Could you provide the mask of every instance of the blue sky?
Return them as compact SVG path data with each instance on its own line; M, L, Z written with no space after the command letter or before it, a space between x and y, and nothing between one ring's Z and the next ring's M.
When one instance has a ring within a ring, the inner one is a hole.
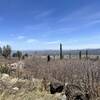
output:
M95 48L100 48L100 0L0 0L0 45L2 46L7 44L11 45L12 49L29 50L34 50L53 49L59 49L59 43L62 43L64 49L74 49Z

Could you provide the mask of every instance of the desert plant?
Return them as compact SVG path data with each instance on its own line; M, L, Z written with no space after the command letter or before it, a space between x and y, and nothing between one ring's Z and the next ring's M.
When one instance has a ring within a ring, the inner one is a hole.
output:
M98 57L97 55L96 60L99 60L99 56Z
M2 48L0 46L0 57L2 54Z
M25 59L25 55L22 55L22 59L24 60Z
M49 54L47 57L47 61L48 63L51 59Z
M60 42L60 59L63 59L63 55L62 48L62 44Z
M1 65L0 68L0 73L4 73L9 74L9 67L8 67L5 65Z
M86 59L88 59L88 50L86 50Z
M19 60L20 60L22 56L22 52L21 51L17 51L16 53Z
M69 53L69 59L71 59L71 53Z
M25 53L24 56L27 57L29 56L28 53Z
M54 54L53 58L54 56L54 61L56 57Z
M11 53L11 47L8 45L7 45L3 47L2 55L6 58L10 57Z
M17 57L17 53L13 53L12 56L13 57Z
M82 57L82 52L80 50L79 52L79 57L80 61Z

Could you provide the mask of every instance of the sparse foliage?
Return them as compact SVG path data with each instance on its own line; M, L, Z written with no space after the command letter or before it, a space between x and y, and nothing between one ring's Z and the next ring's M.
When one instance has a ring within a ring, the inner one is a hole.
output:
M20 60L22 56L22 52L21 51L17 51L16 53L19 60Z
M25 53L24 56L27 57L29 56L28 53Z
M0 73L4 73L9 74L9 69L6 65L2 65L1 67L0 65Z
M2 55L6 58L10 57L11 53L11 47L8 45L7 45L3 47Z
M0 57L2 54L2 48L0 46Z
M22 59L24 60L25 59L25 55L22 55Z
M13 57L17 57L17 53L13 53L12 56Z
M71 59L71 53L69 53L69 59Z

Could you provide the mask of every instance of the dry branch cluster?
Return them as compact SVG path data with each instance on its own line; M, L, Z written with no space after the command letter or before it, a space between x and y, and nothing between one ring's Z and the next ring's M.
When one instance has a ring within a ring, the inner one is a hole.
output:
M95 61L87 60L63 60L65 59L61 60L54 60L56 61L51 60L50 62L46 62L46 59L38 58L35 57L31 59L25 61L26 65L26 69L32 72L30 73L36 78L44 78L44 76L47 80L52 81L59 81L65 84L65 83L74 84L78 85L79 86L83 89L83 92L90 94L91 98L98 97L100 96L100 64L99 60Z

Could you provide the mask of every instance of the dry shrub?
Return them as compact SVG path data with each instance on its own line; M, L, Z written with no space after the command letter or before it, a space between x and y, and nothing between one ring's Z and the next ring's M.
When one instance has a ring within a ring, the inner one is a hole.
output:
M92 100L96 100L93 98L100 96L100 62L98 59L97 61L89 60L81 59L83 60L73 59L62 59L64 60L54 59L56 60L51 59L50 63L49 61L48 63L46 57L33 56L35 57L31 57L24 60L25 65L25 69L21 76L25 78L32 79L33 77L35 78L42 79L44 78L45 80L43 82L45 89L46 87L46 83L47 85L48 81L52 82L53 81L59 81L63 83L64 83L68 82L66 83L76 84L82 88L84 92L90 94L90 95L92 99Z
M4 73L9 74L9 67L8 67L5 65L1 65L0 68L0 73Z
M76 84L83 88L83 91L86 93L92 94L91 95L92 98L96 97L100 95L98 92L97 88L100 84L100 62L99 60L95 61L87 60L83 59L85 60L72 59L70 60L66 59L62 60L56 59L58 60L52 60L49 62L47 62L46 58L38 57L35 57L25 60L25 63L27 71L31 72L31 73L33 77L43 79L45 77L46 80L53 81L59 81L63 83L67 82L72 84Z

